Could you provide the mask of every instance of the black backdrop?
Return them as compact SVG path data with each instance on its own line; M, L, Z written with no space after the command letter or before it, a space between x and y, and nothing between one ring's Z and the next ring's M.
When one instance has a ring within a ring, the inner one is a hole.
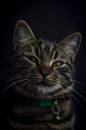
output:
M83 84L78 84L77 87L77 91L80 92L86 99L86 84L85 78L86 76L86 42L86 17L85 13L86 11L85 6L85 2L77 0L71 0L69 1L65 0L49 1L30 1L24 1L21 0L17 1L4 1L0 2L0 69L1 71L5 69L7 65L8 60L12 52L13 43L12 41L14 28L17 21L21 19L22 19L28 22L36 36L36 37L41 38L47 39L52 41L53 40L57 41L57 42L66 36L74 32L78 32L77 31L81 32L83 37L81 46L79 52L76 57L75 65L76 69L76 78L79 82L83 82ZM86 113L86 104L84 100L78 95L77 96L78 103L76 103L76 111L77 117L76 122L77 120L76 127L77 129L75 130L81 130L86 129L86 117L85 119Z

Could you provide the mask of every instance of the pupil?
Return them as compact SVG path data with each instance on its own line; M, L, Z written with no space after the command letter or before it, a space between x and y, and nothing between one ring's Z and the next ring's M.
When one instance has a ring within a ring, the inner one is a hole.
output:
M61 62L57 62L57 65L60 66L61 64Z
M35 58L32 58L33 61L35 61Z

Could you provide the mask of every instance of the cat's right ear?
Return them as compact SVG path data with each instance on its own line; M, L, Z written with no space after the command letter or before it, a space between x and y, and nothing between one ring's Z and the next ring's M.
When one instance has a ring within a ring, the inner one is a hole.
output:
M19 20L16 25L13 38L14 48L15 51L16 49L17 48L23 46L25 44L29 44L36 39L34 34L28 24L23 20Z

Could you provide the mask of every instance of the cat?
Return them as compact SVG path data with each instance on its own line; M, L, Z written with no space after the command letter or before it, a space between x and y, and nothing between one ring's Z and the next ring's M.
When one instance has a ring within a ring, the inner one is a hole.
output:
M16 25L13 38L14 47L13 50L13 55L11 56L9 64L8 69L5 80L4 80L1 97L1 104L2 102L0 113L1 117L0 118L0 124L1 130L7 129L12 130L74 130L75 114L74 105L71 99L71 93L74 87L73 77L74 75L74 65L75 57L79 49L81 41L82 35L78 32L74 33L68 36L59 42L59 43L47 41L48 40L37 39L29 26L25 21L21 20L19 20Z

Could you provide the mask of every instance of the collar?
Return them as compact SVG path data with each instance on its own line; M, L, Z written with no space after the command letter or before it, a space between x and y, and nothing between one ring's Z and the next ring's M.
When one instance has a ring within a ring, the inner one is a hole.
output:
M49 108L47 107L51 108L53 115L53 119L56 124L59 124L61 122L60 109L59 105L58 104L57 100L53 101L41 101L39 104L40 108L41 107L47 108L45 107Z
M49 100L41 101L39 102L39 106L45 108L51 108L51 110L53 114L53 119L54 123L59 124L60 124L62 120L61 115L61 109L59 105L59 103L65 100L69 100L69 98L68 94L63 94L61 95L60 95L56 98L53 100Z

